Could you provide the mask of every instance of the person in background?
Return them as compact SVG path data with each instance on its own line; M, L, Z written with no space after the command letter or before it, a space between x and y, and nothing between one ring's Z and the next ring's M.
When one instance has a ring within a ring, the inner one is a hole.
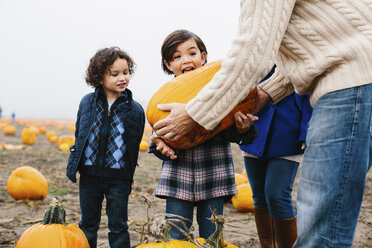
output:
M2 107L0 105L0 118L2 118Z
M68 162L66 175L71 181L76 182L76 171L80 171L79 193L81 216L79 226L85 234L91 248L97 247L97 234L101 217L102 201L106 196L106 213L108 217L108 227L110 231L108 235L110 247L123 248L130 248L130 241L128 229L128 200L132 185L134 173L137 163L139 148L144 129L145 119L144 109L133 99L132 92L127 88L135 65L132 59L128 54L117 47L111 47L98 50L96 54L91 58L86 74L86 83L95 88L94 92L83 97L80 103L77 116L75 136L77 141L70 149L71 153Z
M372 164L372 6L371 0L340 0L336 1L294 0L279 1L265 0L241 0L238 33L220 70L208 84L191 100L186 105L177 103L157 106L162 110L171 112L168 117L154 124L154 128L158 136L175 142L190 131L197 123L209 130L213 129L259 82L270 70L277 63L274 74L267 80L259 85L256 112L269 102L277 103L295 90L299 95L310 94L310 100L313 110L306 138L306 146L300 176L297 203L298 238L293 247L352 247L354 236L363 197L367 172Z
M240 146L243 154L246 172L252 189L254 204L254 214L257 231L261 246L262 248L283 247L291 247L297 238L296 211L293 204L292 195L293 185L299 165L302 158L305 146L307 124L311 116L312 108L310 104L308 95L302 96L292 93L277 104L268 103L255 115L259 118L255 123L259 135L253 144L244 145ZM270 72L269 74L264 80L270 76Z
M213 210L217 209L217 214L222 215L224 202L237 193L231 149L229 141L245 144L252 143L257 134L256 130L252 125L257 118L250 114L246 115L238 111L235 115L235 126L194 147L175 151L159 138L153 136L149 151L164 160L162 165L161 176L155 192L155 196L166 199L166 213L183 217L191 221L185 223L189 229L193 222L194 205L197 209L197 219L200 237L207 239L215 230L215 226L210 220ZM186 30L176 30L167 36L163 43L161 50L162 60L162 67L165 73L177 76L200 67L207 62L207 50L204 43L198 35ZM171 235L173 239L186 239L185 235L171 227ZM177 227L183 228L181 224L177 223Z

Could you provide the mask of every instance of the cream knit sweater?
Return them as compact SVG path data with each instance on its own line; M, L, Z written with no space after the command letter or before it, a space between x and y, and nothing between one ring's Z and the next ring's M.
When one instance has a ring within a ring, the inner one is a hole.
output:
M338 90L372 83L372 0L242 0L238 34L234 40L227 56L222 65L221 69L214 77L211 82L202 89L197 96L186 105L186 111L194 120L207 129L213 129L256 85L269 71L276 62L278 68L271 78L259 86L271 96L273 102L277 102L289 94L295 89L298 94L311 93L311 101L313 105L323 95Z

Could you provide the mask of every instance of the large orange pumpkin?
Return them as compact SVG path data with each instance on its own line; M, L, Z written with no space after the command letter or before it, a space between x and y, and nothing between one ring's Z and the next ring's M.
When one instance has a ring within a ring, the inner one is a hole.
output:
M241 212L253 212L254 208L253 204L252 191L250 186L249 183L245 183L247 184L242 184L238 186L237 187L238 193L232 197L232 203L235 209L236 209Z
M73 224L65 224L65 211L58 201L53 199L48 210L46 212L44 218L42 222L34 225L25 230L16 244L16 248L85 248L89 248L89 244L86 237L83 232L80 228Z
M10 196L16 200L23 200L27 199L38 200L43 200L47 196L48 190L48 184L45 178L39 171L32 167L28 166L24 166L16 169L12 172L8 179L7 184L7 190Z
M172 102L183 103L187 103L196 96L201 89L210 81L221 66L222 60L209 63L208 64L199 68L176 77L162 86L152 97L149 102L146 111L147 120L152 127L158 121L168 116L169 112L162 111L157 108L157 104L174 103ZM207 130L199 125L186 136L175 142L165 140L167 144L168 144L174 148L181 149L189 148L199 144L210 138L234 124L234 114L238 111L245 113L251 112L257 100L257 89L254 89L250 94L229 113L213 130Z
M28 127L27 127L22 130L21 135L22 143L28 145L33 145L36 141L37 134L36 134L34 130Z

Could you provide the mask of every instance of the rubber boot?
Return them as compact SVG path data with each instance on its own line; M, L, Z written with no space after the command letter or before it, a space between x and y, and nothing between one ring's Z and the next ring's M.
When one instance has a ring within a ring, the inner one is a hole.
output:
M287 219L273 219L275 238L276 248L292 248L292 246L296 240L297 238L297 232L296 215L295 217Z
M268 209L269 208L254 208L254 213L256 226L261 248L272 248L274 247L273 242L274 238L273 237L273 224L271 215Z

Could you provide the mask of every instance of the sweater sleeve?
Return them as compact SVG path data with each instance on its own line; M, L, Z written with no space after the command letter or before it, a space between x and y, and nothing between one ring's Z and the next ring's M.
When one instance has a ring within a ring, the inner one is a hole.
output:
M276 1L268 0L242 0L240 8L239 30L238 35L234 40L227 56L223 63L219 72L215 74L214 78L200 91L196 97L187 103L186 110L190 117L208 130L212 129L247 95L270 70L274 64L278 50L288 24L296 0L280 0Z
M277 67L276 67L274 72L272 76L265 81L260 84L259 87L271 96L272 103L276 104L277 103L284 98L289 95L294 91L294 86L290 83L289 79L284 76Z

